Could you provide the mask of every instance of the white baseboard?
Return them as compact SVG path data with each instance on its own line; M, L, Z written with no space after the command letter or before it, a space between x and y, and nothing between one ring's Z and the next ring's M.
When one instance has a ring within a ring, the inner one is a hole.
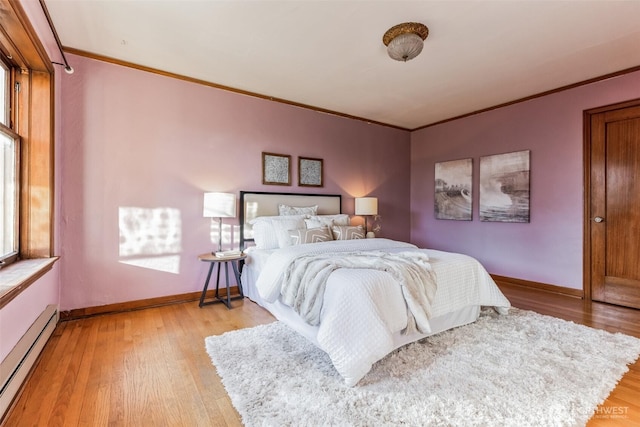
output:
M59 312L57 306L49 304L19 341L13 349L0 364L0 420L4 417L5 413L11 404L37 359L43 348L55 329L59 318Z

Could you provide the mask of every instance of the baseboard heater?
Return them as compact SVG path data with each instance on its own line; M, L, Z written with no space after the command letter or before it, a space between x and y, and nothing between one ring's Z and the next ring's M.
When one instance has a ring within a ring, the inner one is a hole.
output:
M7 410L16 396L30 371L49 338L53 333L58 322L59 314L57 306L49 304L23 336L13 349L0 364L0 421L4 418Z

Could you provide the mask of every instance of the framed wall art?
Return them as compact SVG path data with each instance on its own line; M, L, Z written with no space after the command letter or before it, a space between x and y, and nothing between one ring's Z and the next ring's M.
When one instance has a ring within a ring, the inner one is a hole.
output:
M262 162L263 176L262 183L266 185L291 185L291 156L287 155L264 152L262 154Z
M530 221L530 150L496 155L480 157L480 221L515 222L526 223Z
M299 182L299 186L316 187L323 187L323 159L299 157L298 174Z
M458 160L435 163L435 215L436 219L460 220L472 221L472 180L473 162L471 158Z

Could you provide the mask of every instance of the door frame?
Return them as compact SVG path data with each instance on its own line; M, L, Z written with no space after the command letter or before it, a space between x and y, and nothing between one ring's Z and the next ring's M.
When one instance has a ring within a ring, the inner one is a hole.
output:
M584 172L583 176L584 186L583 227L583 293L585 301L592 301L592 278L591 273L592 249L591 228L593 223L591 216L591 186L592 182L591 177L591 152L592 148L591 139L591 119L593 115L615 110L640 106L640 98L635 99L582 111L583 113L583 158Z

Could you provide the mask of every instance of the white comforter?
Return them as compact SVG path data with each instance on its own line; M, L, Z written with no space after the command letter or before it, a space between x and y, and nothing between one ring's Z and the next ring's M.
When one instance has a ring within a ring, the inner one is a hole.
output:
M407 306L400 288L390 274L379 270L357 269L338 269L332 273L327 281L322 310L316 338L318 344L330 357L335 367L349 386L355 385L371 368L373 364L395 349L393 336L407 327ZM261 297L267 302L274 303L280 298L280 286L287 267L295 257L316 253L347 252L372 250L377 251L382 250L394 252L413 250L427 253L436 276L437 290L431 309L431 319L471 306L495 306L501 314L506 314L510 304L483 267L474 259L468 256L418 248L411 244L384 239L361 239L357 240L336 241L293 246L277 250L268 258L256 282L256 287ZM416 340L429 334L416 334Z
M402 291L407 306L408 324L405 332L431 332L429 321L431 314L431 305L437 289L435 275L428 261L428 255L422 251L410 250L392 253L387 251L377 250L376 251L334 252L319 254L310 254L298 256L289 264L282 279L281 292L281 302L293 308L308 324L316 326L320 324L322 306L327 281L331 274L340 268L381 270L391 275Z

